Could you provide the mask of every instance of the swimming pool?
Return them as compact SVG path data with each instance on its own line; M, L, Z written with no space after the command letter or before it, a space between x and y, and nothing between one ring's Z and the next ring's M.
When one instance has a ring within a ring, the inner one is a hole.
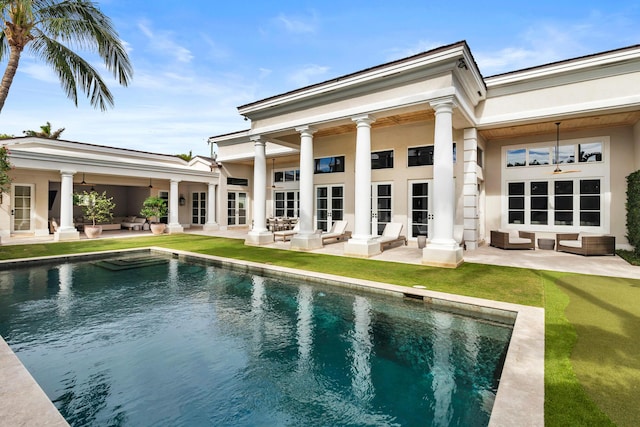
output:
M502 362L512 329L503 324L433 309L421 302L349 289L236 272L219 267L181 261L169 257L144 255L120 260L40 266L0 273L0 332L70 423L78 425L487 425Z

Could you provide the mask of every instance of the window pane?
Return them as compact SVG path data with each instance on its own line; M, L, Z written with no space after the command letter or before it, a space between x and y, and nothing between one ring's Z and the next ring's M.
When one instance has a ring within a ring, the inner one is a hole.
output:
M573 208L573 196L556 196L555 199L555 209L558 210L572 210Z
M290 182L294 181L295 177L295 171L293 170L287 170L289 171L285 171L285 180L286 182Z
M391 196L391 185L378 185L377 188L377 192L378 196Z
M509 183L508 187L509 195L524 195L525 193L525 187L523 182L519 182L515 183Z
M600 194L600 181L599 179L595 179L593 180L581 180L580 183L580 194Z
M315 159L315 173L318 174L323 173L327 173L344 172L344 156L338 156L336 157L330 157Z
M508 200L509 208L510 209L524 209L524 197L509 197L509 202Z
M580 210L582 211L587 210L591 211L600 209L600 196L581 196L580 199Z
M413 184L412 187L413 191L412 193L414 197L419 196L424 196L428 195L428 187L427 183L421 183L419 184Z
M529 149L529 165L548 165L550 162L550 151L549 147L541 148Z
M560 161L556 162L555 157L555 147L554 150L554 164L558 163L562 164L563 163L575 163L575 145L564 145L559 147L559 160Z
M512 224L524 224L524 212L522 211L510 211L509 214L509 223Z
M547 225L548 223L548 212L546 211L531 211L531 224L540 225Z
M560 212L556 211L555 214L555 225L572 225L573 223L573 212Z
M531 195L547 195L548 193L548 182L532 182L531 185Z
M554 186L554 192L556 195L559 194L573 194L573 181L555 181Z
M579 144L579 162L598 162L602 161L602 142L594 142L596 143Z
M320 187L318 188L317 189L317 197L321 197L326 198L328 194L327 187Z
M341 198L343 195L343 188L341 187L332 187L332 191L331 191L333 199L334 198Z
M526 162L526 151L523 147L523 149L515 149L507 151L507 167L525 166Z
M600 226L600 212L581 212L580 215L580 225L583 226Z
M433 165L433 146L424 146L422 147L413 147L408 149L408 166L414 166Z
M371 153L371 168L374 169L393 168L393 150L389 150L385 151L375 152Z
M531 209L540 210L546 210L548 207L548 197L539 196L537 197L532 197L531 200Z
M283 182L284 180L284 173L280 171L281 172L275 172L274 177L274 181L277 182Z
M483 151L479 146L477 149L476 162L479 167L483 167Z

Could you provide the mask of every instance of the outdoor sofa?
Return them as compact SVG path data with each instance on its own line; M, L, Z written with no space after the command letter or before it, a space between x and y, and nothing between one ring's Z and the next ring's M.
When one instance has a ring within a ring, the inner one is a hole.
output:
M491 238L490 245L502 249L535 249L535 234L536 233L516 230L491 230Z
M585 256L598 255L615 255L615 236L607 235L583 233L562 233L556 234L556 251L568 252Z

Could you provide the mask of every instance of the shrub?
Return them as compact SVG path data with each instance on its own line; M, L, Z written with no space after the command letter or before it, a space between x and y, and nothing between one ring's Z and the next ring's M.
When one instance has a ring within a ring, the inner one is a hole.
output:
M627 213L626 223L627 229L627 238L629 242L634 248L636 256L640 256L640 170L639 170L627 176L627 201L626 205Z

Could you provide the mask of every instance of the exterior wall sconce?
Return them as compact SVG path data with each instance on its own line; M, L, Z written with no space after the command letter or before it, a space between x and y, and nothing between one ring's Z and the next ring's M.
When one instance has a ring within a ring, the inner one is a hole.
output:
M184 206L186 204L186 200L184 196L182 195L180 195L179 200L179 204L180 206Z

